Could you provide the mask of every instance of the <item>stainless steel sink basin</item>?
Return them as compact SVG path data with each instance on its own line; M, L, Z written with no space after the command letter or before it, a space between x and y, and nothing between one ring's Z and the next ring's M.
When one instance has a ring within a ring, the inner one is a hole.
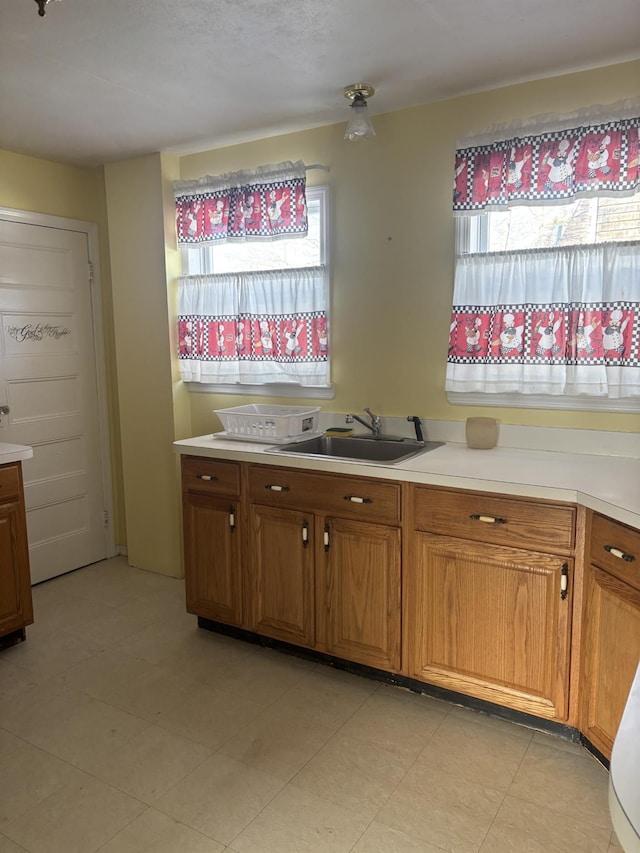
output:
M313 437L305 441L268 448L265 452L301 456L381 463L397 463L442 446L443 442L420 442L410 439L344 437L328 436Z

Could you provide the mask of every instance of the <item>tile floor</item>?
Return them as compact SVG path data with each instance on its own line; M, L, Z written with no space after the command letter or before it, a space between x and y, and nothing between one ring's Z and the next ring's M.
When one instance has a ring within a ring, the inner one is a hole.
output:
M28 629L28 642L0 652L0 853L276 853L440 853L613 853L619 851L607 811L607 773L585 750L562 740L411 693L197 629L194 618L184 612L182 582L129 568L123 558L115 558L34 587L36 623Z

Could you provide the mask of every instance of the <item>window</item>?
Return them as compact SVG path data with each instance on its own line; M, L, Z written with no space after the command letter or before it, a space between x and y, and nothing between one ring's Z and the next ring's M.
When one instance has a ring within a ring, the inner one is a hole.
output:
M457 254L517 251L521 250L612 242L640 241L640 193L632 196L620 198L583 198L564 205L521 205L504 210L457 217Z
M328 327L330 284L327 237L328 191L326 187L307 187L306 194L308 229L306 236L242 242L218 242L181 247L184 274L180 280L180 342L182 375L192 391L322 398L333 397L329 368L329 331ZM211 358L193 358L193 336L199 331L208 334L207 352L214 354Z
M576 127L567 124L532 135L462 147L457 151L454 184L454 211L456 215L456 272L448 354L446 388L450 402L468 405L590 409L637 412L640 408L640 189L638 166L638 117Z

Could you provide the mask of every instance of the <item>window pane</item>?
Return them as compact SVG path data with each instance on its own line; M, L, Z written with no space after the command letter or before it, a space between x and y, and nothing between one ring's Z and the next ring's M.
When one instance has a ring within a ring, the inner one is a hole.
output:
M225 273L316 266L321 265L320 224L320 200L308 199L308 233L306 237L261 242L227 243L207 247L206 251L211 253L211 273Z
M602 198L580 199L569 204L557 206L516 206L504 212L489 212L488 217L488 252L607 242L640 240L640 194L624 198Z

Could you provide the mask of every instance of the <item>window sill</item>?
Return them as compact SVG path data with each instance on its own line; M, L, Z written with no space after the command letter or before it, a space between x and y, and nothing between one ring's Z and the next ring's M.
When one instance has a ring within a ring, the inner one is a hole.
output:
M632 413L637 415L640 411L640 398L631 398L611 399L607 398L582 396L578 397L566 397L559 395L525 395L512 393L504 394L487 394L475 392L447 392L447 399L453 405L460 405L478 407L517 408L531 408L547 410L588 411L619 413Z
M333 399L335 395L335 389L333 385L324 387L302 386L291 383L254 385L240 384L219 384L192 382L185 382L187 389L192 393L224 394L236 396L252 396L309 399Z

